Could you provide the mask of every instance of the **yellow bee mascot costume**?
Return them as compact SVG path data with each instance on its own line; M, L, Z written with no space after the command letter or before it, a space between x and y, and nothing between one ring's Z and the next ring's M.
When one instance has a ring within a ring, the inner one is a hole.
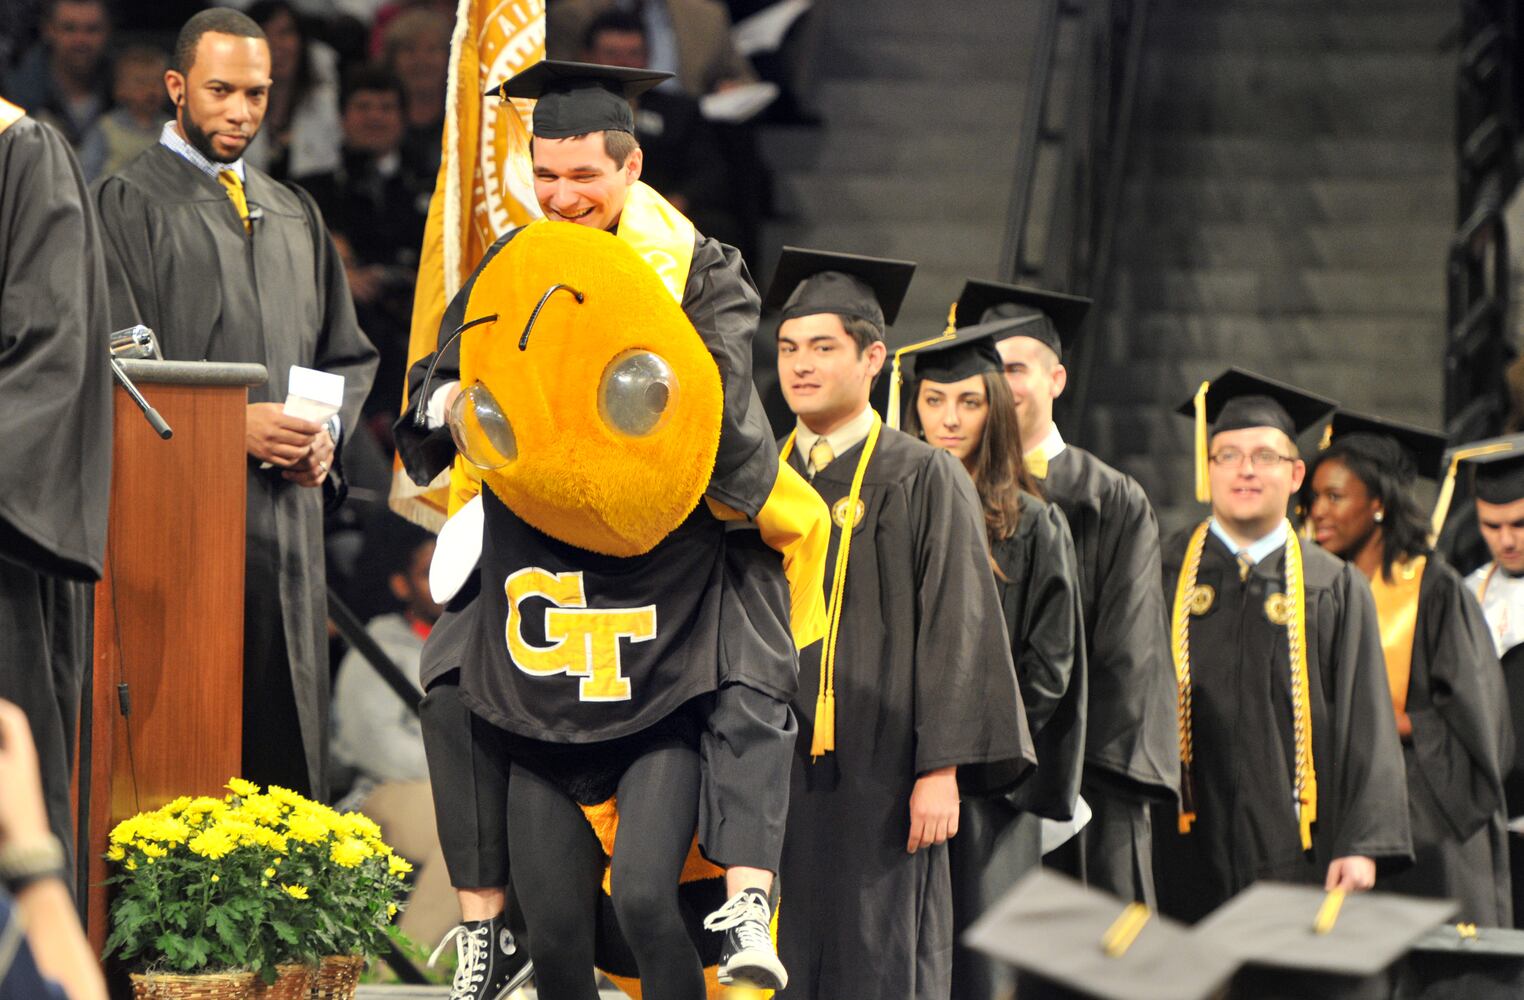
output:
M787 976L767 940L768 900L758 886L726 899L719 867L777 871L796 727L787 705L797 686L797 648L825 634L823 570L831 523L823 502L778 456L749 375L759 300L737 252L705 237L638 177L638 153L617 165L614 223L536 222L499 239L447 310L437 353L409 372L409 408L397 426L398 451L413 481L426 484L452 465L452 509L483 487L441 532L440 553L457 527L481 546L470 575L424 649L422 721L442 842L454 886L510 886L517 896L540 994L570 1000L591 997L594 958L633 993L697 999L731 976L781 987ZM577 139L595 160L613 132L633 132L630 89L661 78L636 71L542 62L505 84L505 95L535 98L535 141ZM488 949L507 962L512 904L502 919L463 924L456 948ZM507 781L492 777L482 760L507 761ZM722 901L704 922L725 937L700 934L694 924ZM492 839L506 810L507 843Z

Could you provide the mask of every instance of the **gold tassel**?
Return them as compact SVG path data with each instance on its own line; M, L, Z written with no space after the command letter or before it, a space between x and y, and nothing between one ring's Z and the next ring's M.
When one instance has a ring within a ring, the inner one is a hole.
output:
M1210 504L1211 496L1207 464L1208 460L1208 432L1206 411L1207 395L1210 385L1210 381L1203 381L1194 396L1195 468L1195 490L1197 502Z
M817 696L814 729L810 753L813 759L835 749L835 713L834 692L822 689Z
M1490 444L1456 450L1453 454L1432 515L1428 542L1431 548L1437 539L1443 527L1452 503L1459 465L1463 461L1480 456L1514 451L1513 442L1495 442Z
M1336 923L1346 896L1346 890L1336 889L1328 892L1320 906L1314 920L1313 931L1319 935L1326 935L1332 931Z
M1120 958L1129 950L1150 918L1151 912L1146 904L1134 902L1128 905L1110 926L1104 934L1101 942L1104 953L1110 958Z
M901 399L901 391L903 380L901 359L903 355L955 338L956 334L956 302L949 307L947 325L938 337L932 338L903 347L895 351L892 357L888 401L884 420L890 428L896 430L900 429Z

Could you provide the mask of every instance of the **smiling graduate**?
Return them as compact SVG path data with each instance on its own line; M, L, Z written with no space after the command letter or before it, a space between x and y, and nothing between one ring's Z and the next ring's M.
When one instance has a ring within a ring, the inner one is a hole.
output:
M1372 888L1379 868L1399 867L1411 857L1405 778L1385 673L1377 615L1368 585L1354 568L1298 537L1287 517L1289 501L1305 476L1295 437L1333 411L1334 402L1247 371L1232 369L1203 386L1180 410L1197 420L1198 499L1211 504L1211 517L1163 546L1163 588L1171 609L1171 641L1178 683L1182 802L1179 809L1157 808L1155 818L1156 874L1161 911L1182 919L1195 920L1258 879L1273 879L1357 891Z

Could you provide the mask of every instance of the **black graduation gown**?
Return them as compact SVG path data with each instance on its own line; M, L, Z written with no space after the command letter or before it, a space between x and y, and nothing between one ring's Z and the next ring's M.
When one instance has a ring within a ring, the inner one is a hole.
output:
M1310 713L1318 795L1312 850L1303 852L1293 800L1294 747L1286 628L1268 620L1265 604L1270 595L1284 593L1284 546L1259 562L1245 580L1240 580L1237 561L1215 534L1208 531L1197 580L1215 593L1210 607L1190 624L1194 757L1191 782L1197 817L1189 835L1179 835L1175 807L1157 807L1154 838L1160 909L1168 915L1194 922L1258 879L1322 885L1330 861L1352 855L1371 857L1386 871L1412 859L1406 790L1373 597L1358 571L1310 543L1303 544ZM1189 537L1186 531L1166 546L1162 580L1172 602Z
M0 693L25 711L37 746L50 825L71 849L69 779L81 687L88 656L89 583L100 578L105 547L111 466L111 379L107 365L109 328L98 226L78 164L64 139L50 126L24 116L0 132L0 397L6 402L0 417L0 441L8 471L0 480Z
M1512 926L1512 915L1503 777L1514 743L1502 673L1482 611L1457 574L1440 556L1430 555L1421 581L1406 708L1413 734L1403 745L1415 865L1380 882L1378 889L1457 900L1462 906L1455 920L1493 926Z
M919 774L957 765L966 798L969 781L985 770L1018 776L1034 758L986 548L981 510L969 476L949 454L885 427L869 462L860 495L865 514L855 525L836 653L836 750L813 763L809 757L820 678L819 645L803 651L796 709L800 721L780 879L779 946L791 983L779 996L791 1000L834 1000L847 997L945 997L949 987L952 913L946 845L907 854L910 793ZM842 453L811 482L830 506L847 497L862 445ZM833 517L832 566L842 529ZM797 449L789 461L803 469Z
M997 582L1028 724L1039 761L1031 776L1006 795L964 797L958 835L949 842L955 931L958 937L1015 882L1041 861L1041 819L1070 820L1080 787L1085 745L1086 667L1079 575L1067 521L1059 508L1023 494L1017 532L991 546L1002 577ZM952 997L956 1000L986 1000L995 996L994 961L960 944L954 954Z
M299 365L343 375L346 380L341 420L345 434L354 433L377 363L377 352L358 327L342 263L310 197L248 166L244 186L249 205L263 213L248 235L224 187L176 153L157 144L98 185L95 192L105 234L112 323L118 327L140 322L156 330L167 359L263 363L269 375L265 385L249 389L249 402L284 402L291 366ZM254 780L299 783L320 796L324 791L329 689L322 492L293 484L249 458L245 595L245 766Z
M1085 765L1082 793L1094 812L1089 825L1065 853L1072 858L1083 844L1083 859L1063 866L1095 886L1129 899L1146 900L1152 896L1148 802L1174 802L1178 794L1179 768L1174 674L1168 649L1167 603L1152 584L1160 560L1158 525L1153 510L1139 484L1082 449L1069 445L1051 460L1041 489L1067 517L1077 557L1085 627L1088 680Z

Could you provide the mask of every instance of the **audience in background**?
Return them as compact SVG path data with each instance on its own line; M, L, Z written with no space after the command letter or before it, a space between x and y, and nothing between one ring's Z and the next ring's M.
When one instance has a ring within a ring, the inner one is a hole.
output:
M100 169L100 177L120 169L141 152L158 142L163 125L170 113L163 78L168 65L166 53L154 47L138 45L126 48L117 56L113 72L112 96L117 106L100 118L94 127L103 148L103 165Z
M246 12L266 33L271 55L271 75L273 80L263 126L244 154L244 160L280 180L334 170L338 167L340 142L338 69L336 54L325 44L309 37L306 25L288 0L258 0Z
M334 687L331 750L336 766L351 770L354 781L348 801L380 824L385 840L416 865L415 887L398 925L415 941L437 941L458 919L455 897L445 870L435 822L418 712L405 703L358 651L351 651L340 664ZM367 625L367 633L416 688L423 643L443 609L429 593L428 572L435 545L433 535L385 512L372 523L363 560L375 580L383 580L399 610L377 616Z
M661 85L661 89L681 89L696 98L743 83L755 82L756 76L748 61L736 51L730 37L731 23L727 9L713 0L650 0L641 4L628 0L556 0L547 7L547 55L553 59L575 59L592 19L609 10L620 9L638 14L646 28L649 68L677 74L677 80Z
M431 188L440 165L452 22L452 18L431 7L421 6L401 13L389 23L382 37L381 62L400 80L403 89L406 130L402 149L409 170L426 178Z
M375 429L384 433L389 446L389 423L401 409L401 391L405 377L410 311L433 176L410 172L402 151L404 136L404 93L400 81L384 68L365 65L346 78L342 118L342 160L336 170L297 179L314 196L332 233L344 238L347 271L362 327L381 353L381 367L363 413L380 416Z
M36 117L56 127L74 147L87 179L100 174L104 154L100 138L87 139L94 123L110 106L110 65L107 51L111 33L109 12L104 0L50 0L44 5L39 26L40 37L5 78L0 93Z

